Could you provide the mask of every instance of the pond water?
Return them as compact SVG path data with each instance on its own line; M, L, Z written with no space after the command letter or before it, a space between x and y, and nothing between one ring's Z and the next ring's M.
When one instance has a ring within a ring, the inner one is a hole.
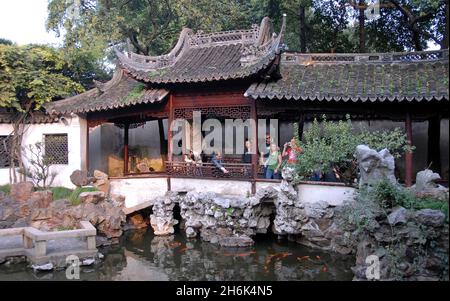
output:
M152 230L144 230L127 231L118 245L98 249L105 256L100 263L86 267L81 267L80 280L87 280L225 280L351 280L353 276L350 268L354 263L354 257L326 253L304 247L296 243L285 240L277 240L275 236L269 234L256 237L256 244L249 248L221 248L215 245L196 239L186 239L181 233L168 237L158 237L153 235ZM0 280L66 280L65 271L41 272L34 272L24 263L22 264L0 265Z

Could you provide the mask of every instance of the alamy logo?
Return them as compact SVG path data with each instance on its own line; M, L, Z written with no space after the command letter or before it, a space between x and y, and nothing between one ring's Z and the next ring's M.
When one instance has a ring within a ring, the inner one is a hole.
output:
M369 265L366 269L366 278L369 280L379 280L380 278L380 264L379 257L375 255L370 255L366 258L365 263Z
M66 270L66 278L69 280L79 280L80 278L80 261L78 256L72 255L70 255L66 257L66 264L69 265Z

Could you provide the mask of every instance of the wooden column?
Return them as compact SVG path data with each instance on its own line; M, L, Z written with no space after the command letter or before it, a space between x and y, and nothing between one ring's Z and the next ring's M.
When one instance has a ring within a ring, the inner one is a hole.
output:
M305 117L305 113L304 111L300 111L300 113L298 121L298 136L300 141L302 140L303 132Z
M441 173L441 164L440 141L440 118L439 114L428 119L428 139L427 158L427 162L430 167L434 172Z
M412 152L407 152L405 155L405 182L406 186L411 186L413 181L413 156ZM409 145L412 146L413 141L412 134L412 122L411 115L408 111L406 114L405 123L405 128L407 139Z
M251 108L251 119L253 119L252 136L254 141L252 141L253 148L252 159L252 170L253 178L252 185L251 190L252 188L252 194L256 194L256 179L258 176L258 126L258 122L256 106L256 102L257 101L253 100Z
M174 119L173 108L173 96L174 95L170 94L169 99L169 109L168 128L168 161L172 162L173 158L173 150L172 139L173 135L172 130L172 123Z
M86 158L85 159L86 171L89 172L89 131L90 125L88 120L86 120L86 137L85 150L85 154Z
M167 144L168 151L167 160L171 162L173 161L173 146L172 142L173 138L172 125L174 117L173 110L173 95L172 92L169 96L169 107L168 128L168 135ZM170 170L169 173L167 169L167 165L166 167L166 173L167 171L168 172L167 180L167 190L171 192L171 183Z
M125 124L124 127L124 175L127 175L128 173L128 167L129 155L128 151L129 137L129 124Z

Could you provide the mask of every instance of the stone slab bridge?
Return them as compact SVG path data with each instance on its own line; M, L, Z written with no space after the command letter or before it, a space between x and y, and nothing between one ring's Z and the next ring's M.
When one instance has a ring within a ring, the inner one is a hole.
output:
M39 265L51 263L55 266L61 267L66 266L66 259L68 255L76 255L80 260L88 258L93 258L97 255L96 242L96 229L89 221L80 221L80 229L49 232L45 232L32 227L25 227L4 229L0 229L0 261L10 257L25 256L30 263L34 265Z

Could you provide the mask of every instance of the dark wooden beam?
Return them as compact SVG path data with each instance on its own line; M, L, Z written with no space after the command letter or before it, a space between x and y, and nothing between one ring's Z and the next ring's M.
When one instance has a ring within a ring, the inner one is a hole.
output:
M161 155L167 155L168 147L167 142L165 138L164 127L163 123L163 119L158 119L158 126L160 141L160 151Z
M428 120L428 145L427 162L430 167L434 172L441 173L441 163L440 140L440 123L441 119L439 114Z
M85 163L86 171L89 172L89 139L89 132L90 126L89 128L89 124L86 120L86 140L85 159Z
M128 174L128 168L129 154L128 150L129 138L129 124L125 124L124 129L124 170L123 174L126 175Z
M256 184L255 179L257 178L258 174L258 134L257 123L258 121L257 116L256 101L253 101L251 108L251 119L253 120L252 133L253 141L251 141L252 147L252 169L253 179L251 189L252 194L256 194Z
M174 116L173 107L173 94L171 93L169 97L169 109L168 128L168 161L172 162L173 156L173 146L172 142L173 138L172 125Z
M299 112L298 127L298 137L301 142L302 139L304 126L305 118L305 113L302 111Z
M405 185L409 187L410 186L412 185L413 179L413 153L408 151L405 155ZM412 124L411 113L407 111L405 118L405 130L407 138L408 143L411 147L413 143L412 130Z

